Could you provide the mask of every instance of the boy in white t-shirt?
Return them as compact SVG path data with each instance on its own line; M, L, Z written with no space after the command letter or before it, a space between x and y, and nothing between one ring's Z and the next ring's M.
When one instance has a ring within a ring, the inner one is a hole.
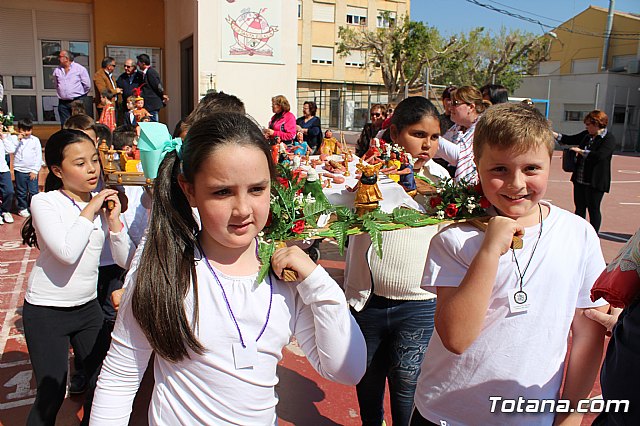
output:
M474 154L484 194L493 205L493 216L485 233L466 223L451 225L431 240L422 287L431 291L436 286L438 299L435 318L436 331L429 344L418 382L411 425L531 425L580 424L582 413L569 411L577 408L580 400L588 398L601 361L605 328L584 316L585 309L594 307L605 312L609 307L602 299L592 304L588 291L605 266L597 235L585 220L542 200L547 188L554 138L547 121L535 108L514 104L502 104L491 107L478 122L474 140ZM523 237L524 248L516 251L510 248L514 235ZM565 366L568 338L572 331L572 347Z

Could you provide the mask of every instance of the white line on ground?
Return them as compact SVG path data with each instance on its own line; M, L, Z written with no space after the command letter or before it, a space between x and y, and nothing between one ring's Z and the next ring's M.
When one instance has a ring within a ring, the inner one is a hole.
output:
M5 363L0 363L0 368L11 368L17 366L30 364L30 360L22 360L18 361Z
M5 349L8 337L11 330L11 322L14 318L18 307L18 301L20 296L20 292L15 292L11 298L9 304L13 309L9 311L5 317L0 334L0 354L3 354ZM21 274L16 281L15 288L18 289L22 289L26 275L27 268L31 250L31 247L27 247L24 253L19 274Z
M607 236L605 237L621 242L625 242L625 244L628 240L628 238L618 237L620 236L609 234L611 233L603 232L602 232L597 233L601 236Z
M4 410L13 408L27 405L31 405L35 402L35 398L30 398L28 399L20 400L4 403L0 403L0 410Z
M628 202L622 202L618 204L622 205L640 205L640 203Z

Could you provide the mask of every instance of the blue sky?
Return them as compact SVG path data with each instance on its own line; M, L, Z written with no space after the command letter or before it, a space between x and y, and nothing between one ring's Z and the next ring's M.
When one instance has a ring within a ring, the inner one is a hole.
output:
M480 26L497 31L503 26L508 29L518 29L538 34L544 33L548 28L543 29L540 25L528 22L487 9L464 0L411 0L411 19L415 21L422 21L429 25L438 28L443 35L451 35ZM477 0L478 2L537 20L547 25L556 26L585 10L590 5L597 6L608 9L609 5L609 0L536 0L532 1L512 0ZM631 12L640 14L640 0L615 0L615 7L617 11Z

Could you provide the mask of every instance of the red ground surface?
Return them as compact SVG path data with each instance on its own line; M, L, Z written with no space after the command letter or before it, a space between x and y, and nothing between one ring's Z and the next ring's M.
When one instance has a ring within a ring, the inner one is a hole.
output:
M15 215L15 224L0 226L0 357L0 424L10 426L25 424L27 414L33 400L34 386L30 364L22 330L21 310L29 272L38 254L37 250L21 245L19 235L22 219ZM354 387L333 384L319 377L304 358L293 347L286 350L279 369L280 383L277 389L281 401L277 409L281 425L359 425L357 400ZM632 156L615 156L613 160L613 180L611 193L606 195L603 202L603 223L601 231L601 244L607 261L612 261L626 239L640 226L640 158ZM547 198L560 207L572 210L572 186L568 179L569 175L560 171L560 157L558 153L554 157ZM334 245L325 241L321 247L323 264L339 283L343 282L344 260L339 255ZM82 396L67 398L58 417L57 425L78 425ZM136 404L131 424L145 424L146 414L145 403L151 389L150 380L143 382L140 397ZM597 382L592 395L598 395L600 391ZM390 408L386 402L387 424L391 424L388 414ZM583 424L590 424L592 416L584 420ZM570 240L566 245L570 250Z

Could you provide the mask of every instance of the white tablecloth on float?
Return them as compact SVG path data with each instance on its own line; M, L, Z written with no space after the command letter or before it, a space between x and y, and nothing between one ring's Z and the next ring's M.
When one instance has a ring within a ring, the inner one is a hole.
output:
M378 176L378 185L381 191L383 198L379 203L381 210L388 213L392 212L396 207L403 206L425 212L424 208L405 192L402 186L392 180L381 172ZM356 173L357 171L356 166L359 160L355 155L354 160L349 163L349 169L350 175L345 177L345 183L339 184L331 181L331 187L322 189L324 193L332 204L337 205L342 205L354 208L355 192L349 192L346 188L347 186L353 188L357 184ZM316 166L316 170L321 174L325 172L323 164Z

